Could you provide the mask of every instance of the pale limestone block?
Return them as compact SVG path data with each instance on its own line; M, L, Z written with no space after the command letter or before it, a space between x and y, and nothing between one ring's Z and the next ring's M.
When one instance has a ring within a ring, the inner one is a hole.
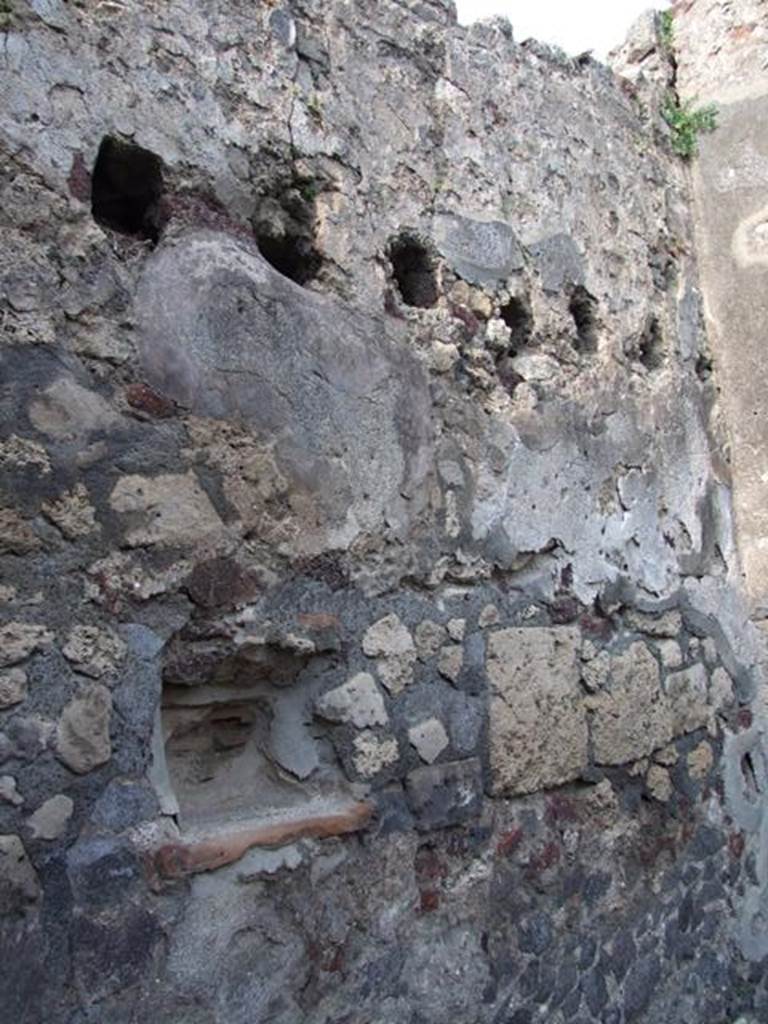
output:
M15 806L21 806L24 802L23 798L18 791L16 779L8 775L4 775L0 777L0 800Z
M66 829L67 824L72 815L74 806L73 801L67 796L63 794L58 794L43 803L26 821L27 826L31 829L33 838L39 839L52 840L60 837Z
M712 748L708 742L703 741L687 755L687 764L688 772L691 778L698 781L703 779L707 776L713 765L714 759Z
M94 509L90 502L88 491L82 483L78 483L71 491L65 492L56 499L42 503L42 510L45 516L59 529L66 539L73 540L86 536L99 528Z
M662 662L665 668L670 669L675 669L680 667L683 662L682 652L679 644L675 640L669 639L660 642L658 646Z
M431 765L447 747L449 743L449 739L443 724L436 718L431 718L410 728L408 732L409 740L423 761Z
M360 728L387 724L388 718L383 697L372 675L361 671L345 683L331 690L318 699L315 706L321 716L332 721L345 722Z
M0 710L22 702L26 699L28 678L26 672L19 668L12 668L5 671L0 671Z
M492 693L489 712L492 784L495 793L523 793L561 784L580 775L587 764L587 718L579 683L578 649L580 642L579 631L572 627L543 628L532 627L500 630L489 636L487 666Z
M426 660L435 655L445 641L447 635L445 627L431 620L423 620L415 629L414 634L415 646L419 659Z
M388 765L397 762L399 755L398 741L392 737L380 738L374 732L366 731L357 735L354 740L354 754L353 759L355 768L360 775L366 778L371 778L377 775Z
M661 689L657 661L642 642L635 642L624 652L611 658L610 687L589 698L589 707L593 711L592 728L595 761L599 764L621 764L643 758L670 741L674 734L670 711Z
M446 678L455 683L459 679L463 664L463 647L459 644L448 644L442 648L440 654L437 665L439 673Z
M708 694L708 676L705 667L699 663L689 668L669 675L666 681L666 691L671 713L673 736L683 735L706 726L709 719Z
M10 666L22 661L39 649L53 640L53 633L41 625L21 622L12 622L0 628L0 667Z
M110 691L101 684L87 683L81 687L77 694L65 707L57 727L56 748L59 759L73 771L79 774L84 774L107 762L111 756L111 747L109 731L112 705Z
M673 791L673 787L670 775L666 768L656 764L652 764L648 770L646 781L647 788L652 797L661 802L667 802L671 798Z
M466 627L466 620L462 618L451 618L447 624L447 631L450 638L457 642L463 641Z
M175 545L191 545L215 536L223 531L223 525L215 509L193 472L183 474L164 474L154 477L128 475L119 479L112 491L109 501L113 510L130 516L126 537L127 544L132 547L148 545L168 546Z
M77 671L94 678L99 678L114 669L126 655L126 646L120 637L107 628L81 624L73 627L63 648L63 654L73 665Z
M479 628L484 629L498 624L500 617L498 609L494 604L489 603L483 607L478 618L478 624Z

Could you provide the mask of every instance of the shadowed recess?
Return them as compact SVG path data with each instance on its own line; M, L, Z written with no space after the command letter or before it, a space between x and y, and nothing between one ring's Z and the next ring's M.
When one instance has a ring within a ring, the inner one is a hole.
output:
M163 190L162 162L157 155L138 146L107 136L101 143L94 168L92 180L92 215L101 226L131 236L157 241L161 225L159 203Z
M639 342L638 351L639 361L649 370L658 369L664 362L664 341L661 326L656 316L649 316Z
M577 334L575 348L581 352L593 352L597 349L598 333L598 325L596 313L597 301L583 286L579 285L573 289L569 303L569 310L575 325Z
M499 315L511 332L510 341L510 348L512 352L516 352L530 342L533 329L533 318L528 300L525 298L513 297L499 308Z
M437 301L438 294L434 263L426 248L418 239L411 235L402 234L390 244L389 254L393 273L401 298L406 305L419 308L428 308L434 306Z
M297 234L276 235L265 232L257 235L257 243L260 253L269 264L282 275L302 286L315 279L322 265L322 258L307 237Z

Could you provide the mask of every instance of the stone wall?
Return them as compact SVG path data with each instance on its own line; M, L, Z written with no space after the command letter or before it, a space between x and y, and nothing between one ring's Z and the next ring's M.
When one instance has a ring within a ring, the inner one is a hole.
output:
M640 86L585 58L571 61L536 44L517 45L505 21L460 28L446 1L69 3L15 0L3 17L2 188L0 402L0 907L0 1003L13 1021L322 1024L477 1022L724 1022L765 1008L760 801L767 782L757 719L758 645L740 594L728 478L698 283L686 176ZM653 65L672 74L652 29Z

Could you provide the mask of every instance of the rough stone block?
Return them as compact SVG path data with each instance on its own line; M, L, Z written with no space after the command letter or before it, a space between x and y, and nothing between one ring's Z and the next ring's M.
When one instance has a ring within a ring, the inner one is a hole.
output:
M501 630L488 636L487 670L492 689L490 712L491 767L494 793L524 793L561 784L580 775L587 765L587 719L579 684L578 648L580 640L578 630L571 627L532 627Z
M9 554L24 555L39 549L42 543L30 525L24 520L16 510L8 508L0 508L0 555Z
M668 802L673 793L673 787L670 775L667 769L658 764L654 764L649 767L646 782L649 793L657 800L661 802Z
M13 665L24 660L41 647L53 639L53 634L43 626L31 623L17 622L12 622L0 628L0 667Z
M442 723L437 718L431 718L410 728L408 733L410 742L415 748L422 760L431 765L448 745L449 741L446 731Z
M363 637L362 646L364 653L370 657L389 657L414 652L413 640L409 631L396 614L389 614L371 625L366 631Z
M669 742L674 734L669 706L661 689L657 662L644 644L636 642L622 653L612 658L610 687L589 699L589 706L593 712L592 733L595 761L600 764L619 764L643 758Z
M27 695L27 674L22 669L14 668L0 673L0 709L7 708L24 701Z
M649 613L636 610L629 610L626 615L626 621L628 626L636 631L644 633L650 636L673 639L679 636L682 628L682 619L678 610L671 610L655 616Z
M126 514L129 525L126 534L127 544L132 547L156 544L162 546L181 544L191 545L221 533L223 526L215 509L193 473L165 474L153 478L134 475L122 477L116 484L110 497L110 505L116 512Z
M108 761L111 755L111 746L109 733L112 703L109 691L101 684L85 684L65 707L58 725L56 743L58 757L74 772L83 774Z
M480 285L493 283L507 278L509 274L524 267L523 253L513 230L508 224L498 221L482 221L459 215L447 214L436 216L434 226L435 244L452 269L466 281Z
M0 915L12 914L22 912L28 905L38 899L40 890L36 872L27 855L21 839L16 835L1 835L0 840Z
M388 718L382 695L374 679L369 673L360 672L342 685L331 690L317 700L316 708L320 715L332 721L347 722L359 728L387 724Z
M23 798L18 791L16 779L12 776L6 775L0 776L0 801L8 803L14 806L21 806L24 802Z
M398 694L413 680L413 666L416 659L416 649L410 632L396 614L390 614L379 620L368 628L363 637L362 645L364 653L368 656L377 658L377 667L380 678L390 693Z
M90 503L87 488L80 482L72 490L61 495L55 500L43 503L42 510L45 515L61 532L67 540L76 540L93 532L98 528L94 509Z
M58 794L43 803L27 820L26 824L31 830L33 838L39 839L52 840L57 838L65 832L67 824L73 812L74 805L72 799L63 794Z
M112 669L126 654L126 645L120 638L109 630L89 625L76 625L70 632L63 650L64 655L77 671L95 678L99 678Z
M377 775L389 765L396 763L399 757L399 750L397 740L392 737L381 738L370 730L366 730L355 737L354 742L354 765L357 772L365 778L372 778Z
M461 644L455 643L445 645L441 650L437 666L440 674L452 682L456 684L461 673L463 665L463 649Z
M423 620L416 628L414 634L416 651L420 660L427 660L436 654L444 642L447 634L445 627L431 620Z
M708 693L708 679L707 672L703 665L697 664L689 668L669 675L666 681L666 692L670 707L673 735L677 736L686 734L706 726L709 718Z
M585 266L583 257L574 239L566 234L560 233L541 240L530 247L539 269L544 290L553 294L561 292L566 286L583 284L585 277Z

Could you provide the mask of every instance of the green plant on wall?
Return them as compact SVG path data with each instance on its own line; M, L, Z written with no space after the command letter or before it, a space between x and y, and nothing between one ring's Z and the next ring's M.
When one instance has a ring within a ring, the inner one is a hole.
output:
M659 35L663 48L669 52L673 49L674 41L674 18L673 13L669 10L665 10L658 13L658 23Z
M13 18L13 9L11 0L0 0L0 30L10 28Z
M671 132L671 142L673 150L684 159L689 160L698 153L698 139L700 134L714 131L717 125L717 109L714 104L694 109L692 100L681 102L672 93L668 93L662 106L661 113Z

